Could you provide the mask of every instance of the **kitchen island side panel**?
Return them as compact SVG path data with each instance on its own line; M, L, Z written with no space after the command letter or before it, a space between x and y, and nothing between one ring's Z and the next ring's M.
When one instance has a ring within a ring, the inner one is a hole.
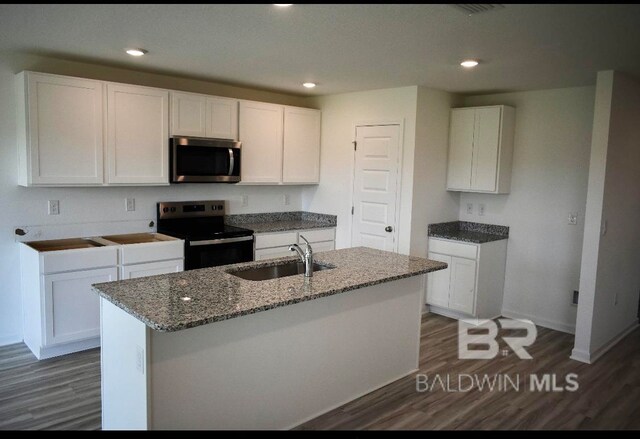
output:
M418 366L420 329L420 314L425 275L421 275L368 287L340 294L175 332L149 331L150 339L150 426L154 429L283 429L290 428L416 371Z

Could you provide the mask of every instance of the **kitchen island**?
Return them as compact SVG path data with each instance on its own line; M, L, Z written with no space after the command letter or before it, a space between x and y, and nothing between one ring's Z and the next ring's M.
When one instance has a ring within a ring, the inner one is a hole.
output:
M102 387L103 429L283 429L292 427L416 371L418 364L421 311L426 273L446 268L445 263L360 247L318 253L315 262L332 268L316 272L311 279L296 275L261 281L244 280L232 273L248 268L280 265L296 258L281 258L94 285L101 297Z

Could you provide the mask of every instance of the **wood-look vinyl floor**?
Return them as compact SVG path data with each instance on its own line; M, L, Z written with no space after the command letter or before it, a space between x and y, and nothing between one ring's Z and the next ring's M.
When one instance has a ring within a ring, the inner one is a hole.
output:
M568 359L574 336L538 327L537 341L527 349L534 359L521 361L514 353L491 360L459 360L457 349L457 321L429 313L422 318L420 373L432 378L437 374L444 379L450 375L450 388L456 389L458 374L477 376L501 374L513 378L520 377L520 387L518 391L509 386L505 391L480 390L477 386L467 392L449 392L441 386L434 386L432 391L418 392L414 375L404 378L299 426L300 429L640 429L640 330L634 331L592 366ZM100 361L99 348L49 360L37 361L25 345L21 343L0 348L0 429L67 429L92 430L100 428ZM564 385L566 373L577 373L579 388L577 392L531 392L526 381L530 374L555 373L558 385ZM516 335L502 329L501 335Z

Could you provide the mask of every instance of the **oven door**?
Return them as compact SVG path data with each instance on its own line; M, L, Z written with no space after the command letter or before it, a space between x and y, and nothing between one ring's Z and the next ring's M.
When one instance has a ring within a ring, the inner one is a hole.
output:
M218 182L235 183L240 181L240 142L220 140L184 138L172 138L170 155L171 175L171 183L200 182Z
M185 270L187 270L253 261L254 257L254 240L253 236L246 236L202 241L189 241L185 248Z

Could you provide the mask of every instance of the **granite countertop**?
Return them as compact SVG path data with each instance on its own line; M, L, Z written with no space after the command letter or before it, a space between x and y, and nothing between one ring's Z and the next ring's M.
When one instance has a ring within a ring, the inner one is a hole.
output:
M225 224L251 229L256 233L268 233L295 230L300 230L336 227L337 219L336 215L330 215L308 212L296 211L298 212L282 212L258 214L247 214L227 215L225 218Z
M428 236L466 242L476 243L480 244L499 240L508 239L510 227L506 226L478 223L462 221L455 221L453 222L430 224L428 227Z
M175 331L319 298L447 268L446 263L361 247L317 253L315 262L336 267L332 269L314 272L312 279L306 281L303 274L262 281L248 281L226 272L251 267L266 267L297 260L296 256L290 257L222 266L113 282L93 284L94 288L101 296L140 320L153 329L160 331Z

